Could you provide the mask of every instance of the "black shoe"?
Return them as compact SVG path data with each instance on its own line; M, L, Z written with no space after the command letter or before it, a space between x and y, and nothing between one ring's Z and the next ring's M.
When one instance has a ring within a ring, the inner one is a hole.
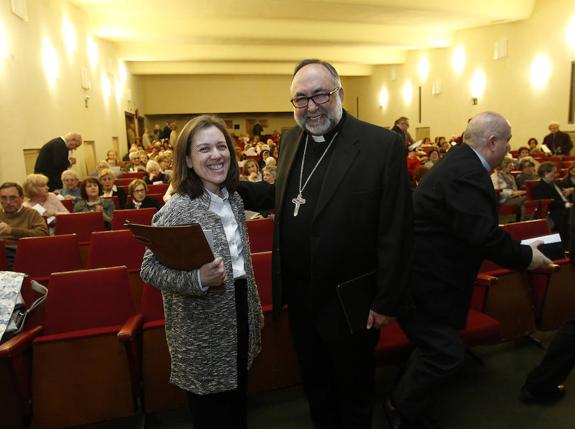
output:
M403 418L389 397L384 400L383 404L384 412L389 423L390 429L442 429L441 425L437 420L432 417L427 415L416 422Z
M565 396L566 390L565 385L559 385L554 388L550 390L539 392L529 391L525 385L521 387L520 396L520 401L527 403L552 403L556 402L560 400Z

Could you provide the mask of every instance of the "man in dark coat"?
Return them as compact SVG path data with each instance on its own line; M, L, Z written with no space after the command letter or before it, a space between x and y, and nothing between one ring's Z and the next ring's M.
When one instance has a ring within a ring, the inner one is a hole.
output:
M522 270L527 268L532 269L552 263L536 248L540 241L528 247L512 240L508 233L498 226L496 195L489 174L490 170L499 165L508 151L512 128L500 114L486 112L478 115L470 121L464 134L464 143L451 149L424 177L414 193L414 253L411 284L411 294L416 309L400 318L401 325L415 346L406 370L391 396L385 403L385 409L394 429L439 427L426 416L426 411L435 389L448 379L464 362L464 348L458 331L465 326L475 279L483 259L487 258L502 266Z
M49 178L49 190L52 191L62 188L61 173L77 162L75 158L70 156L69 152L79 147L82 143L82 138L80 134L74 132L70 132L63 137L57 137L44 144L40 150L34 168L34 173L43 174Z
M276 314L286 302L303 384L315 429L370 429L374 402L374 350L379 334L378 328L390 322L400 311L400 303L404 295L412 244L411 201L405 159L406 147L398 135L382 128L358 120L342 109L343 90L337 71L329 64L319 60L305 60L296 67L292 80L291 93L295 119L299 126L287 131L281 138L278 171L275 187L266 183L242 183L239 190L247 209L261 211L275 207L273 266L273 303ZM338 284L378 269L373 285L372 303L365 329L351 335L336 293Z
M569 135L559 130L559 123L555 122L551 122L548 127L550 134L544 137L543 144L549 148L552 153L556 155L560 155L569 156L573 145L571 138Z

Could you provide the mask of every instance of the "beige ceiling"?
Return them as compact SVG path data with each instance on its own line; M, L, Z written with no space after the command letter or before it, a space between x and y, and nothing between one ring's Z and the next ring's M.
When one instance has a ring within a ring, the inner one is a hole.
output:
M128 62L130 70L136 74L252 74L256 73L275 74L289 73L298 60L308 57L320 57L336 64L344 75L370 75L371 65L399 63L404 61L406 51L410 49L450 46L455 30L529 18L536 0L231 0L69 0L86 12L90 30L94 35L117 44L119 55Z

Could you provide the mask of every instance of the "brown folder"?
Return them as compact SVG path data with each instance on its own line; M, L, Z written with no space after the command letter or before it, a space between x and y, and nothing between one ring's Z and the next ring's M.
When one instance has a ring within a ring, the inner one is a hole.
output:
M128 221L124 225L133 232L136 239L144 243L154 254L159 261L164 265L171 268L184 271L188 271L198 269L205 264L214 260L214 256L200 225L196 223L187 225L165 226L154 226L132 223Z

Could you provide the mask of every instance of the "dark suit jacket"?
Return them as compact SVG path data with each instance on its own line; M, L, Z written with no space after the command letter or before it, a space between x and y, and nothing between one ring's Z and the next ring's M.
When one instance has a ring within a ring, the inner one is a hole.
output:
M412 245L412 207L405 159L406 153L405 144L398 135L387 130L358 120L347 113L346 120L334 145L321 190L317 203L312 225L311 250L311 285L314 289L314 296L322 296L323 300L314 302L313 311L318 332L325 337L335 337L346 334L347 328L336 294L336 284L379 268L372 308L380 314L394 315L398 313L406 285ZM280 240L289 238L280 237L282 216L292 216L294 212L282 213L283 200L295 196L284 194L291 169L300 168L294 162L302 137L302 131L298 126L285 133L281 138L278 171L275 187L262 183L241 183L239 191L247 209L259 211L273 207L275 193L275 217L273 263L273 297L274 311L278 314L284 302L282 288L290 286L282 284Z
M50 191L62 188L61 173L69 167L68 150L64 140L60 137L58 137L43 145L38 155L34 169L34 173L43 174L49 178L49 187Z
M424 313L428 318L460 328L465 324L476 276L484 257L502 266L517 269L525 269L531 261L531 249L514 241L498 224L496 195L489 175L475 152L466 143L451 149L424 177L414 193L414 219L415 239L413 273L411 284L413 299L418 310Z
M559 153L563 155L569 155L572 148L573 144L569 135L563 132L559 131L555 134L555 136L551 133L544 137L543 143L554 153ZM562 148L560 152L557 151L558 148Z

